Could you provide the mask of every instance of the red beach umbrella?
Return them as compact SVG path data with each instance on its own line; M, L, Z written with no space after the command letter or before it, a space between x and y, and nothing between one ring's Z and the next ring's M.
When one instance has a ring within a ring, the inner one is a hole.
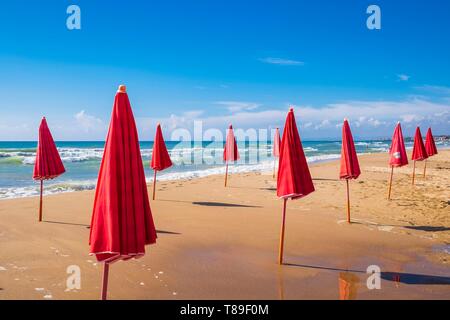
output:
M279 158L280 154L280 149L281 141L280 137L279 128L276 128L274 136L273 144L273 148L272 152L274 159L274 163L273 178L275 178L276 170L276 158Z
M227 185L228 167L228 163L237 161L240 158L237 146L236 139L234 135L233 128L231 124L230 124L227 135L226 140L225 147L224 145L223 159L226 163L225 184L225 188Z
M345 179L347 187L347 222L350 223L350 207L349 184L349 179L357 179L361 173L357 156L352 135L349 124L347 119L344 119L344 122L342 132L342 141L341 158L340 175L340 179Z
M36 155L36 159L33 174L33 180L40 180L40 194L39 217L39 222L42 221L42 209L43 187L43 180L53 179L65 172L65 169L46 121L46 117L43 117L39 129L39 137Z
M435 155L439 153L438 152L435 143L434 138L432 133L431 128L428 128L426 136L426 140L425 145L426 152L429 158L430 157Z
M153 189L153 195L152 199L155 200L156 177L157 171L161 171L172 166L172 162L166 147L161 128L160 124L158 122L155 136L154 141L152 156L150 167L154 170Z
M390 155L389 165L391 166L391 171L389 183L388 200L390 200L393 175L394 167L400 167L404 166L408 164L408 160L405 146L401 126L399 121L395 128L389 153Z
M285 229L286 203L289 198L293 200L301 198L311 193L315 190L311 177L296 124L293 108L290 108L286 120L280 148L279 168L277 182L277 196L283 199L283 211L280 237L279 256L279 264L283 264L284 233Z
M418 126L415 133L414 144L412 154L412 159L414 162L413 170L412 183L414 186L415 178L415 173L416 161L422 161L427 159L428 157L427 152L424 145L420 129Z
M434 156L434 155L438 154L431 128L428 128L426 136L425 147L428 157ZM424 178L426 174L426 170L427 160L425 160L424 171Z
M135 122L125 86L121 85L115 97L112 113L111 120L99 173L95 196L90 233L90 254L95 255L98 261L104 263L102 294L102 299L106 299L107 291L109 264L117 261L142 257L145 253L145 245L156 243L157 237L149 202L143 166Z

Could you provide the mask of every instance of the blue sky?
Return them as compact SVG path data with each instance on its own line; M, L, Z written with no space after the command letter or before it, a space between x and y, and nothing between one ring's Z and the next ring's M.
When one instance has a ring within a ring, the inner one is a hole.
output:
M402 121L405 133L411 136L416 125L432 126L435 134L450 134L450 3L446 1L365 1L361 0L337 1L222 1L206 0L184 1L112 1L90 0L55 1L17 0L2 4L0 15L1 38L0 47L0 140L36 140L39 119L45 114L56 140L103 140L106 134L114 95L119 83L126 83L142 140L152 140L157 121L162 123L167 139L175 128L191 128L194 121L202 120L205 128L212 127L224 130L230 121L238 128L271 128L282 125L289 105L294 105L302 139L339 138L342 119L348 117L356 138L390 137L396 121ZM381 7L381 30L369 30L366 26L366 9L372 3ZM67 6L77 4L81 10L81 30L66 29Z

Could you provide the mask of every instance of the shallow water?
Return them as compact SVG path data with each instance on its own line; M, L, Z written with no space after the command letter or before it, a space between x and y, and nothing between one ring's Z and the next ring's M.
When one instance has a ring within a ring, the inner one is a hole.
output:
M66 141L56 143L67 172L53 181L45 182L45 194L95 189L98 171L103 153L104 142ZM187 179L217 174L224 172L224 165L222 161L223 142L189 142L167 141L167 146L174 166L158 174L158 180L166 180ZM33 196L39 195L38 183L31 179L35 158L36 142L0 142L0 199ZM270 142L238 142L239 151L241 158L237 164L230 167L229 173L263 171L269 171L273 169L272 147ZM303 147L309 163L336 159L340 157L341 141L303 141ZM372 153L387 152L391 141L383 140L374 140L372 141L356 141L355 145L358 153ZM141 142L141 152L146 176L148 181L153 180L153 173L149 166L152 153L153 142ZM412 141L406 141L407 147L412 145Z

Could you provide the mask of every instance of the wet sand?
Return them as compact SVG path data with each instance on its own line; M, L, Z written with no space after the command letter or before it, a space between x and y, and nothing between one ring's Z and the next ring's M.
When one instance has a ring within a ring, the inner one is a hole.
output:
M395 169L391 202L386 199L389 173L386 154L365 155L360 157L362 175L358 180L350 182L353 224L347 224L345 182L337 180L339 162L320 163L311 166L316 192L306 198L288 202L286 222L285 265L278 266L277 261L282 202L275 197L276 182L271 175L254 173L231 175L228 181L229 187L224 188L222 175L183 181L166 181L158 184L156 200L151 205L159 237L156 245L147 247L147 255L140 259L115 263L110 268L109 299L336 299L343 298L366 299L450 299L450 276L449 259L450 229L450 151L446 150L427 161L427 179L422 178L423 163L418 163L416 185L411 185L412 164L405 168ZM82 191L44 197L44 222L37 223L38 198L26 198L0 201L0 299L99 299L102 267L88 252L88 236L94 191ZM381 289L368 290L366 283L368 276L366 270L369 265L378 265L382 271ZM75 264L81 269L81 290L68 290L66 268Z

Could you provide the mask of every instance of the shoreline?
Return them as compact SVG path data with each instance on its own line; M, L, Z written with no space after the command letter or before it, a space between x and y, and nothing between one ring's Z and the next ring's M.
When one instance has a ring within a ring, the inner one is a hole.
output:
M48 187L44 189L44 195L47 196L56 194L76 192L90 190L94 190L97 181L97 177L84 180L82 179L76 179L75 177L71 179L61 181L57 178L54 180L47 180L44 182ZM216 175L224 174L224 168L225 164L221 164L213 167L183 171L168 172L164 171L158 177L158 181L183 181ZM3 195L0 194L0 200L17 199L39 196L38 184L30 185L10 187L4 187L0 189ZM272 172L273 168L273 157L253 164L241 164L237 166L231 165L229 174L241 174L251 172L259 172L261 173ZM307 157L309 166L313 166L322 163L327 163L340 160L340 154L336 153L330 154L312 155ZM387 151L377 151L359 152L358 155L360 157L387 153ZM146 180L147 184L151 184L153 180L153 175L147 175ZM444 151L450 150L450 146L440 147L439 150ZM407 150L411 151L412 148L408 147ZM145 160L144 166L147 164Z
M50 187L57 187L66 186L69 190L50 192L44 189L44 195L49 196L64 193L78 192L96 189L95 188L96 180L71 180L59 181L57 179L48 180L44 181L44 184L49 183ZM158 181L187 181L193 179L197 179L210 176L225 174L225 164L220 165L220 166L193 171L189 171L186 173L192 175L188 177L182 177L183 172L163 173L163 175L158 177ZM260 163L239 165L239 168L231 164L229 174L233 175L253 172L262 173L268 173L272 174L272 169L253 169L257 166L265 166L269 167L273 165L274 158L266 161L268 163ZM37 191L38 185L33 186L15 187L7 188L14 190L27 188L31 190L35 190L36 194L30 194L6 197L0 197L0 201L12 199L19 199L31 197L38 197L39 195ZM331 154L329 155L320 155L323 156L333 156L329 159L320 159L307 162L310 167L322 163L328 163L340 160L340 154ZM382 152L369 152L365 153L358 153L358 156L363 156L384 153ZM146 178L147 185L151 184L154 178L150 176ZM179 177L173 177L177 175L182 175ZM210 171L212 173L203 173ZM245 170L238 170L242 168Z

